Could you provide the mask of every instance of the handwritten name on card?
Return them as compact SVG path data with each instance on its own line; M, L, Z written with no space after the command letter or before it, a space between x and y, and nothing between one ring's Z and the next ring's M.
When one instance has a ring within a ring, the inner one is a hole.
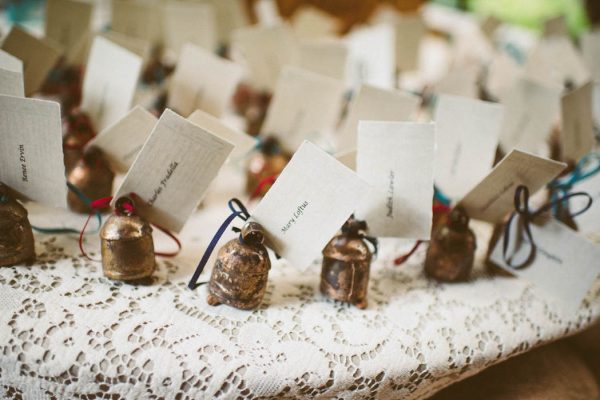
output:
M368 189L368 185L361 180L356 174L315 145L305 141L301 146L252 214L252 218L266 229L267 236L275 251L297 268L306 268L313 260L319 256L322 249L341 227L348 217L353 213Z
M188 116L197 108L218 117L223 114L238 84L242 78L243 70L241 66L237 64L219 57L210 52L190 43L186 43L182 48L178 62L171 83L168 99L168 106L183 115Z
M130 109L131 104L142 66L142 59L136 55L102 37L96 37L92 46L83 83L81 108L89 114L97 131L101 131L125 116Z
M88 145L88 147L94 146L100 148L115 170L125 173L129 170L135 159L157 122L157 118L140 106L137 106L121 119L98 134Z
M152 207L140 207L149 220L176 232L180 231L233 149L233 145L196 125L167 109L160 118L116 193L115 199L133 192Z
M565 312L573 313L578 310L586 294L600 273L600 246L593 244L564 225L553 219L541 226L531 224L531 232L538 250L532 263L524 268L516 270L506 264L502 255L504 237L501 238L492 252L491 259L494 263L509 272L534 284L547 294L549 298L556 300ZM530 248L525 238L525 242L512 253L516 259L526 259ZM517 227L517 220L512 225ZM510 236L515 237L516 231Z
M264 125L263 132L276 136L288 151L294 151L306 140L316 141L334 129L341 115L344 86L343 82L293 67L286 67L282 72L268 110Z
M494 160L505 108L501 105L462 97L444 95L438 98L435 112L436 134L435 182L445 195L451 198L461 198L490 172Z
M500 223L507 214L514 210L514 195L516 188L520 185L526 185L532 195L557 176L566 168L565 164L517 150L514 150L496 165L490 173L459 202L466 210L470 217L492 223Z
M66 208L67 188L66 183L62 144L62 130L59 104L55 102L0 95L0 181L28 198L50 206Z
M371 86L363 85L359 90L355 98L350 105L349 111L338 138L338 150L342 151L356 148L357 138L357 130L359 120L399 121L411 121L415 119L420 105L420 98L407 92L403 92L376 88Z
M384 237L395 237L411 239L429 239L431 234L433 190L433 171L435 136L435 124L427 123L360 121L359 126L357 157L357 174L374 188L360 205L356 212L357 218L366 220L373 235Z

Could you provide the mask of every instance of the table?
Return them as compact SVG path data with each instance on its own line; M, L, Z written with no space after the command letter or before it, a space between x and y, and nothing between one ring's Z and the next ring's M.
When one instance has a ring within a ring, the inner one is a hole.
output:
M151 284L118 284L103 277L100 264L80 257L76 235L36 235L38 260L34 266L0 267L0 398L104 398L113 399L152 398L347 398L410 399L425 398L448 385L522 352L581 330L600 318L600 280L596 282L576 315L565 315L530 283L513 278L488 276L481 261L486 249L489 226L474 224L478 235L478 260L471 283L439 284L425 279L422 268L424 247L404 266L394 266L391 260L411 246L405 241L385 240L373 265L366 311L324 298L318 291L320 266L318 261L303 272L281 260L273 260L266 297L260 308L252 312L206 305L206 286L191 292L186 285L209 240L227 214L226 199L241 188L241 174L233 167L227 167L218 178L204 204L190 220L181 235L185 248L176 259L160 259ZM65 212L51 211L30 203L30 218L33 224L81 226L84 218ZM86 247L90 252L99 249L97 234L87 235ZM165 238L156 234L156 249L174 246Z

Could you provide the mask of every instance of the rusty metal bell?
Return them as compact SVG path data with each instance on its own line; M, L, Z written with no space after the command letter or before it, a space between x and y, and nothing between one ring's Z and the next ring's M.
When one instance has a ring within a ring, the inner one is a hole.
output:
M366 222L357 220L352 217L344 225L340 234L331 239L322 252L323 256L320 286L320 291L325 295L333 299L353 304L359 308L363 309L367 307L367 293L372 253L364 238L367 228Z
M92 147L85 152L82 157L68 175L68 181L89 199L93 200L110 196L112 192L113 181L115 176L104 156L102 151L98 148ZM87 204L73 191L69 191L67 199L69 208L73 211L86 214L91 212L91 207Z
M138 280L149 277L153 274L155 267L155 256L152 235L152 228L146 220L132 212L133 207L126 207L127 204L134 205L133 200L127 197L123 197L117 200L115 207L115 214L110 216L100 231L102 264L104 275L112 280L131 281Z
M446 224L434 234L427 251L425 262L425 271L428 276L440 281L449 282L463 281L469 278L473 265L476 246L476 238L473 232L469 227L469 218L463 207L456 207L449 214Z
M63 120L63 147L65 167L67 174L72 170L83 155L83 150L86 144L94 137L96 133L90 118L88 114L78 109L73 109Z
M251 156L248 162L246 176L246 193L253 194L262 180L279 175L283 170L291 158L290 154L284 151L277 139L270 137L263 142L259 151ZM268 190L268 187L264 187L257 196L264 196Z
M266 290L268 275L271 265L267 250L263 244L264 240L263 229L261 225L255 222L248 222L243 227L239 237L228 242L219 250L208 286L207 302L211 305L225 304L240 309L253 309L259 306Z
M12 196L11 196L7 187L0 183L0 267L18 264L28 264L35 261L35 253L33 233L28 218L27 210Z

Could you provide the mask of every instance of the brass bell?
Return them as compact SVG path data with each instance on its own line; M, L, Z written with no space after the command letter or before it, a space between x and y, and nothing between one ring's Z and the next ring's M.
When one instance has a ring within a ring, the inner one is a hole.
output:
M63 132L65 132L63 139L63 143L64 161L67 174L72 170L83 155L83 150L85 146L96 134L88 114L78 109L73 109L63 120Z
M246 177L246 192L250 195L256 191L261 181L267 178L279 175L283 170L291 158L290 154L284 151L281 147L278 140L272 137L268 137L262 144L259 151L252 155L248 162ZM259 196L264 196L269 189L265 187L260 190Z
M9 266L17 264L29 264L36 260L33 234L31 226L29 222L27 210L11 195L8 188L4 185L0 183L0 266Z
M263 244L264 240L263 229L261 225L255 222L248 222L243 227L239 237L228 242L219 250L208 286L207 302L211 305L225 304L240 309L253 309L259 306L265 294L268 279L268 275L271 265L267 250Z
M350 217L343 226L340 234L331 239L322 252L323 256L320 286L320 291L325 295L333 299L353 304L359 308L363 309L367 307L367 293L372 253L364 238L367 228L366 221L360 221Z
M155 267L155 258L152 234L152 228L146 220L134 213L134 205L133 200L127 197L121 197L116 202L114 215L110 216L100 231L102 264L104 275L113 280L129 281L138 280L149 277L153 274Z
M115 174L114 174L100 149L93 147L85 151L82 157L68 175L68 181L78 189L88 198L93 200L110 196L112 192L112 187ZM79 213L90 213L91 209L75 192L69 190L67 200L70 209Z
M473 232L469 227L469 218L464 208L458 206L453 209L448 216L447 224L434 234L427 251L425 262L425 271L427 275L439 281L450 282L463 281L469 278L473 265L476 246L476 238Z

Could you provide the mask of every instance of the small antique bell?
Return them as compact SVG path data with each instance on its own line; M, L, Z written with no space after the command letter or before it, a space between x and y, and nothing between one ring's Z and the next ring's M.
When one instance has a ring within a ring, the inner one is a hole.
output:
M10 195L9 190L6 186L0 183L0 267L18 264L25 264L32 263L35 259L35 253L33 233L28 218L27 210L16 200Z
M65 132L63 139L63 146L65 167L67 174L72 170L83 155L83 150L85 146L96 134L89 116L84 112L74 108L63 120L63 132Z
M467 280L473 267L475 248L476 250L476 238L473 232L469 227L469 218L463 207L455 207L449 214L446 225L436 232L430 243L426 256L425 263L425 271L427 275L439 281L450 282L462 281Z
M268 187L261 188L260 193L255 193L261 181L267 178L276 176L280 174L290 160L291 156L281 148L278 140L272 137L268 137L262 144L259 151L252 155L248 162L246 177L246 192L250 195L254 194L259 197L264 195L268 191Z
M112 192L112 186L115 174L114 174L100 149L92 147L84 152L82 157L68 175L68 181L83 193L84 195L93 200L110 196ZM80 213L89 213L92 209L75 193L69 190L67 199L70 210Z
M103 273L109 278L114 280L129 281L138 280L149 277L153 274L155 267L155 256L152 235L152 228L146 220L135 214L134 201L127 197L122 197L117 200L115 207L115 214L110 216L100 231Z
M325 295L333 299L353 304L359 308L363 309L367 307L367 293L372 253L364 239L364 235L367 229L366 221L360 221L350 217L343 226L340 234L336 236L327 244L322 253L323 257L320 286L320 291Z
M263 229L261 225L255 222L247 222L242 229L239 238L231 240L220 249L211 276L208 286L207 302L211 305L226 304L239 309L253 309L259 306L266 290L268 275L271 265L267 250L263 244L264 240Z

